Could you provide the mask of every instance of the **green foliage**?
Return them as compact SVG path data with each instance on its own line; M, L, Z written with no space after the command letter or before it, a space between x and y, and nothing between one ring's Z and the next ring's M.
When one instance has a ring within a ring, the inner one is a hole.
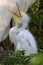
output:
M43 54L37 54L36 56L32 58L28 64L29 65L43 65Z
M0 65L2 65L1 63Z
M11 54L6 56L0 56L0 61L1 59L0 63L1 61L2 65L41 65L39 64L43 65L43 53L33 54L28 56L24 56L24 51L16 51Z
M42 46L43 44L43 9L39 9L41 5L39 5L43 2L40 0L36 0L36 2L31 6L29 8L27 14L28 12L28 16L29 14L31 18L31 21L29 25L30 30L36 38L38 45L39 48L43 48Z

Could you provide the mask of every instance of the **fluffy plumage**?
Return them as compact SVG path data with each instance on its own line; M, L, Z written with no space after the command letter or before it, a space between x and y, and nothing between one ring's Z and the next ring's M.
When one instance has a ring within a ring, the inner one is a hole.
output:
M22 16L20 17L16 17L16 21L14 17L17 15L15 15L13 16L14 20L14 21L19 23L19 26L21 23L21 26L19 28L17 24L16 26L11 28L9 32L9 36L12 43L14 43L15 47L15 50L26 50L25 53L25 55L28 55L32 53L37 53L37 47L36 42L33 36L30 32L31 31L27 31L29 30L25 28L27 27L29 22L30 22L30 17L28 17L28 15L22 11ZM21 12L21 9L20 10ZM11 14L12 14L12 13L11 12Z
M28 55L32 53L37 53L37 47L36 42L33 36L30 31L23 29L25 30L21 30L16 27L14 27L10 29L9 34L11 42L14 43L15 50L25 50L25 55Z

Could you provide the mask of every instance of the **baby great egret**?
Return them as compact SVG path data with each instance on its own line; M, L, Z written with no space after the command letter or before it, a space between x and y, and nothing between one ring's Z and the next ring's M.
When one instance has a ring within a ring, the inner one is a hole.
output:
M0 0L0 42L4 40L5 40L5 39L8 35L8 34L10 27L10 22L12 17L9 12L6 8L8 8L16 12L17 13L18 13L16 3L17 1L18 3L22 9L22 10L26 12L29 6L33 4L36 0Z
M12 11L10 10L9 10L11 14L12 15L15 22L17 23L16 26L11 28L9 32L9 36L12 43L14 43L15 47L15 50L26 50L25 53L25 55L28 55L32 53L37 53L37 47L36 42L33 36L29 30L27 29L26 28L28 24L29 20L30 22L30 17L28 17L28 15L22 11L18 5L17 3L19 14L20 15L18 15ZM21 25L20 27L18 26Z

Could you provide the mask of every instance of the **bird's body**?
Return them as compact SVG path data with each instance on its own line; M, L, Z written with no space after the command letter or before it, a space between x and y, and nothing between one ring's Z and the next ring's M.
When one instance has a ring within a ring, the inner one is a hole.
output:
M36 42L33 36L30 31L23 29L25 30L21 30L17 28L13 27L12 30L11 28L9 34L11 42L14 43L15 47L15 50L25 50L25 55L28 55L32 53L37 53L37 47ZM16 30L15 31L15 29L16 29Z
M36 42L33 36L30 31L26 30L24 30L20 32L17 36L18 40L18 45L17 43L16 51L17 49L20 50L25 50L25 55L28 55L32 53L37 53L37 47Z

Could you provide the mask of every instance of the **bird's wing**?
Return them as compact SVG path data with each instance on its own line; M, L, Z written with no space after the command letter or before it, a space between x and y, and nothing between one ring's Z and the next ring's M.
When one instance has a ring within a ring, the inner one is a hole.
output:
M22 38L24 37L20 38L17 44L16 49L17 50L24 50L25 51L25 55L29 55L30 54L32 50L31 51L31 46L29 45L27 40L25 39L27 38Z
M29 43L30 40L28 40L27 36L29 36L27 32L28 31L24 31L24 30L20 32L17 37L18 38L18 42L16 48L16 50L25 50L25 52L26 50L25 55L31 54L33 51L30 41Z
M38 48L37 50L37 44L35 39L31 32L27 30L27 32L28 36L27 34L28 42L30 43L32 50L33 48L32 53L37 53Z
M36 42L32 34L27 30L23 30L20 34L19 32L18 38L19 42L18 40L17 50L18 49L22 50L20 49L24 50L28 50L26 51L30 54L31 53L37 53L37 47Z
M9 29L10 25L11 16L7 10L6 9L7 4L7 0L0 0L0 42L4 40L8 34ZM6 5L6 6L5 7L5 5Z

